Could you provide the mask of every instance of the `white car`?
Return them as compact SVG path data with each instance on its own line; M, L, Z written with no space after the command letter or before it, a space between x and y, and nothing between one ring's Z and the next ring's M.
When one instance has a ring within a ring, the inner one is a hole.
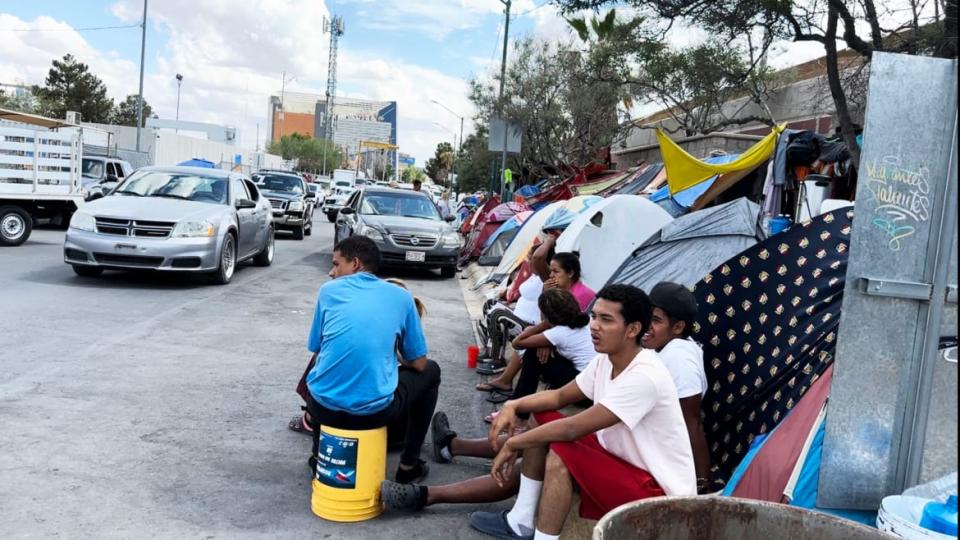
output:
M334 187L331 193L325 198L321 207L322 212L325 213L330 222L335 222L340 211L344 206L347 200L357 189L351 185L346 186L338 186Z

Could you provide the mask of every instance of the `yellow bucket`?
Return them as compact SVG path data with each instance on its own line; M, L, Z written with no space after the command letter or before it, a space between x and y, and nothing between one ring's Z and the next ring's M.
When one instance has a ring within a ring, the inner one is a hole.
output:
M386 466L387 428L383 427L371 430L358 431L338 429L321 425L316 469L312 485L311 507L314 514L324 519L337 522L356 522L371 519L382 513L383 509L380 499L380 484L385 478Z

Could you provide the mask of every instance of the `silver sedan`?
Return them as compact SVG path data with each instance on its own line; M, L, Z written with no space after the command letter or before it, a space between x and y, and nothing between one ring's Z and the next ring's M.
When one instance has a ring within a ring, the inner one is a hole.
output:
M226 285L233 277L237 264L248 259L261 266L271 265L274 254L274 230L270 203L250 180L242 175L222 170L191 167L152 167L141 169L129 177L108 196L86 204L73 215L65 238L64 259L80 276L99 276L104 269L144 269L208 274L213 282Z

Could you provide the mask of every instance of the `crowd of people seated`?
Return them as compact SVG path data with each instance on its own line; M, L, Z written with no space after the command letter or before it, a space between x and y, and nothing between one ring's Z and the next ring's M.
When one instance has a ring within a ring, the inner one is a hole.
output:
M490 425L487 438L463 439L452 429L444 411L434 411L441 388L440 366L429 358L421 322L424 307L401 283L376 278L380 255L375 242L356 235L335 245L330 281L321 287L306 348L314 354L298 388L307 412L291 420L290 429L313 434L314 443L309 465L314 469L320 425L356 430L387 426L392 447L403 450L396 474L381 486L381 499L388 509L415 513L437 503L483 504L517 497L511 510L503 512L474 511L469 520L473 528L497 538L558 539L576 490L580 498L580 516L594 520L623 503L658 495L692 495L707 490L710 467L709 453L700 419L700 401L707 388L701 347L690 339L698 305L690 290L675 283L661 283L646 292L629 285L612 284L595 293L580 281L580 262L574 253L555 253L555 236L549 236L529 254L530 277L519 288L519 299L511 304L503 293L488 301L478 327L487 358L477 371L495 377L475 387L503 408L485 419ZM433 461L448 464L458 456L493 459L491 474L448 485L425 485L429 467L420 455L429 430Z

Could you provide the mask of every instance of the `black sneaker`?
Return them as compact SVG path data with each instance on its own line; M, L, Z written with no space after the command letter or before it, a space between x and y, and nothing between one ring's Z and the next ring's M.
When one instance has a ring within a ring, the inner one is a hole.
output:
M449 448L450 442L457 436L456 432L452 431L449 426L449 422L447 416L444 412L440 411L433 416L431 424L432 444L432 448L434 460L438 463L450 463L452 460L452 453ZM443 449L447 449L447 455L444 454Z
M494 362L482 362L477 365L476 372L482 375L493 375L501 373L505 370L505 364Z
M427 487L415 484L405 484L384 480L381 484L380 490L381 500L386 508L406 512L419 512L425 507L427 499Z
M418 464L411 469L405 470L398 467L395 477L395 481L400 484L410 484L422 482L425 479L429 472L429 465L423 460L418 460Z

